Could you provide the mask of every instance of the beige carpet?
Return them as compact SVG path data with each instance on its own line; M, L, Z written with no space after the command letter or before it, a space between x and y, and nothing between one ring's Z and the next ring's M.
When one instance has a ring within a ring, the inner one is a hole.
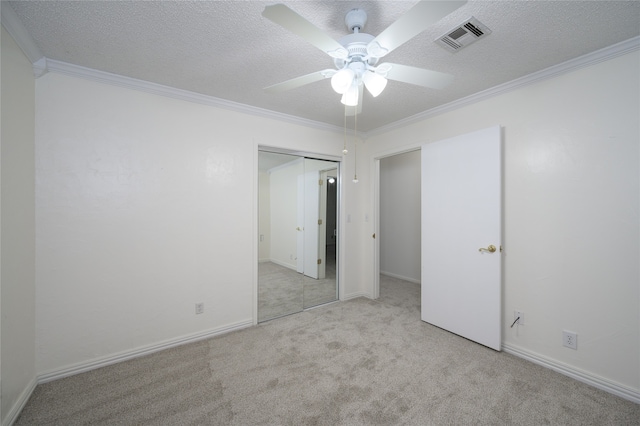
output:
M335 246L327 246L325 273L325 279L314 279L283 266L270 262L259 263L258 268L258 322L262 322L302 311L309 308L338 300L338 292L336 266L336 257Z
M258 280L258 322L262 322L294 313L297 313L309 308L338 300L338 290L336 282L335 268L322 279L314 279L290 269L271 262L259 263Z
M16 424L21 425L415 425L504 424L531 425L631 425L640 423L640 406L510 355L493 351L420 321L418 285L382 277L381 299L374 301L363 298L331 304L208 340L180 347L38 386Z

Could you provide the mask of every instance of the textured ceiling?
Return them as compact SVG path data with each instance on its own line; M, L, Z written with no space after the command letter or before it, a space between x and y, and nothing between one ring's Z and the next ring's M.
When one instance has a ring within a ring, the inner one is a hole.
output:
M327 79L283 93L266 94L264 87L332 66L332 60L320 50L261 16L264 6L278 2L244 1L10 1L11 6L43 54L47 58L182 89L338 126L343 125L344 109ZM448 73L455 76L455 83L443 90L433 90L393 81L377 99L365 94L362 113L358 118L359 130L368 131L628 39L640 35L640 1L471 1L389 54L384 60ZM415 1L285 1L284 3L335 39L347 34L343 16L354 7L363 8L369 15L364 31L375 36L410 9ZM493 33L457 53L447 52L432 41L473 15Z

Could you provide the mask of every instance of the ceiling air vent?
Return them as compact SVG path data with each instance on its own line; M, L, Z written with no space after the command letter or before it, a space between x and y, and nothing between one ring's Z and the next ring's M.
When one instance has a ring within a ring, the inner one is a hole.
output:
M471 17L462 23L435 40L436 43L447 50L452 52L456 52L491 33L490 29L473 17Z

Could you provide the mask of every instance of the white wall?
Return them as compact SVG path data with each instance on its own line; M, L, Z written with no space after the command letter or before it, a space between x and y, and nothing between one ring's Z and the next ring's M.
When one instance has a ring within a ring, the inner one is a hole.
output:
M297 185L304 185L304 178L306 173L314 171L325 170L329 167L335 168L335 163L309 158L299 157L298 159L269 170L270 228L270 260L275 263L296 270L297 265L299 228L305 228L305 212L300 212L299 208L306 208L305 201L298 199L301 195L305 197L306 186L301 188ZM314 255L314 259L318 256Z
M540 82L370 138L363 146L361 181L370 183L359 193L366 211L373 212L372 177L374 158L414 146L497 125L504 126L505 165L504 184L505 196L503 342L506 348L539 361L547 361L637 395L640 390L640 204L640 132L638 121L640 114L640 53L634 52ZM562 329L578 332L578 351L561 346ZM526 326L509 329L515 309L525 312ZM368 231L361 234L363 243L358 250L371 253L373 245L366 241ZM373 269L373 258L365 260L364 270Z
M304 225L298 222L298 178L304 174L304 158L299 158L298 160L288 163L270 171L270 176L271 228L271 261L280 265L296 270L297 258L297 227Z
M413 282L421 282L421 221L420 217L421 207L420 183L421 175L421 162L420 151L417 150L380 159L380 272L387 275Z
M342 145L340 134L145 93L50 72L36 81L36 223L38 228L36 275L37 346L36 351L37 373L48 377L90 364L176 339L248 324L253 320L257 261L258 144L340 156ZM193 309L196 302L205 303L205 313L196 316ZM344 280L346 295L360 290Z
M35 268L34 145L35 85L31 64L12 38L2 26L1 45L1 166L0 181L1 207L0 216L1 264L0 268L1 332L0 370L1 374L0 406L0 421L4 424L16 416L20 405L25 402L35 383Z

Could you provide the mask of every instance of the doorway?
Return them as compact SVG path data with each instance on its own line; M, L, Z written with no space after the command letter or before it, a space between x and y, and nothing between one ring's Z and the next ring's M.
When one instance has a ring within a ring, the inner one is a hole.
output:
M276 152L261 148L258 153L259 176L258 223L258 248L259 252L257 317L260 322L299 312L318 305L338 300L338 224L339 162L283 152Z
M420 306L421 246L420 194L421 188L420 170L421 165L420 150L414 150L379 159L379 220L379 296L385 299L394 299L396 303L405 303L409 306Z
M501 245L502 221L502 139L500 126L489 128L416 147L421 154L420 198L421 202L421 245L420 308L422 320L499 351L501 346L502 249ZM383 197L380 192L384 182L381 173L381 162L388 156L374 157L375 232L380 235L375 244L373 298L381 297L381 241L384 237L381 224Z

